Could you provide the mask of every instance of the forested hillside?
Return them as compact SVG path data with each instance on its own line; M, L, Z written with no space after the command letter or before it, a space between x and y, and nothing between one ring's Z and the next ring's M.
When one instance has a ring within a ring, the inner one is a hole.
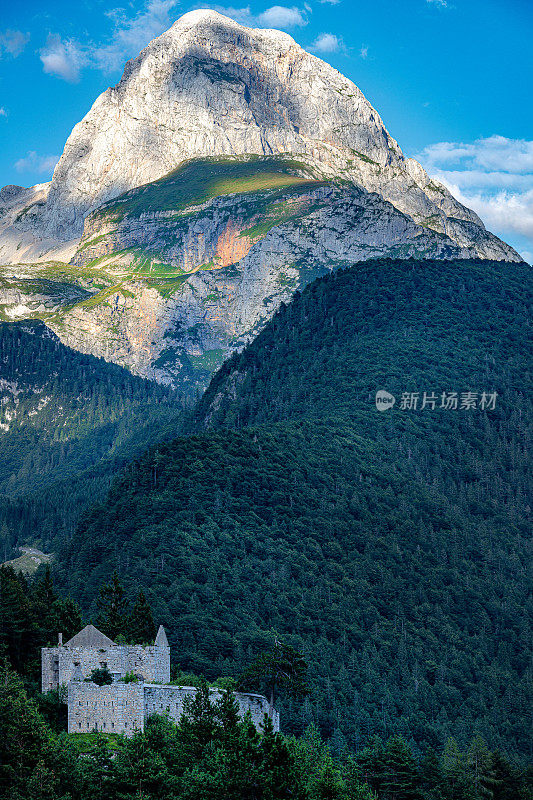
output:
M100 581L116 568L131 594L148 585L155 618L166 624L180 668L208 676L239 675L276 632L305 653L310 665L311 695L302 702L281 700L283 730L299 733L313 720L336 749L359 747L373 735L401 734L421 748L441 748L451 735L463 746L478 732L496 749L530 755L531 609L527 575L531 557L526 461L531 385L524 365L528 363L530 279L527 266L490 262L387 261L365 262L316 281L283 308L249 348L226 363L214 378L187 429L187 435L156 447L122 473L105 501L85 516L63 556L58 579L88 611L93 609ZM383 388L398 398L392 410L378 412L373 398Z
M66 347L42 322L0 324L0 562L9 557L15 545L28 542L40 544L44 549L54 549L62 538L71 536L81 509L106 494L113 473L141 452L155 439L163 438L167 427L181 414L182 405L175 393L156 384L133 376L125 369Z

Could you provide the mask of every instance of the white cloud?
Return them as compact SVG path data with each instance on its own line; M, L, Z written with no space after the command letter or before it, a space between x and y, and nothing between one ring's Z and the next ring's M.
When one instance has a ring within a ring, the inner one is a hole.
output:
M368 49L370 49L366 46L362 46L360 50L359 54L361 58L366 59L368 56Z
M78 82L82 68L87 66L108 72L123 68L125 61L135 56L154 38L170 27L175 19L172 11L178 4L178 0L148 0L142 11L132 17L128 17L123 8L112 9L105 13L113 23L113 32L107 42L98 45L93 43L83 44L73 39L63 39L57 34L49 34L46 46L39 51L44 71L70 82Z
M39 54L42 62L44 72L55 76L72 83L79 81L80 69L89 62L87 55L77 42L73 40L63 40L58 34L49 34L46 46L41 49Z
M100 44L89 43L83 44L73 39L64 39L56 34L49 35L46 45L39 51L44 71L70 82L78 82L82 68L87 66L109 72L121 69L126 61L135 56L154 38L158 36L170 27L178 16L177 11L179 0L147 0L142 10L133 16L129 16L123 8L110 9L106 14L113 24L113 32L107 41ZM210 5L209 7L246 25L287 29L308 24L304 8L276 5L269 8L259 15L252 15L249 5L241 8ZM0 35L0 51L2 44L2 40Z
M264 12L258 15L257 20L259 24L271 28L290 28L298 26L306 26L307 20L300 9L294 6L288 7L276 5L268 9Z
M213 5L211 4L206 6L225 16L229 17L242 25L253 26L256 21L251 12L250 6L239 8L222 6L220 5Z
M458 200L474 210L480 216L490 229L503 236L517 234L524 237L533 244L533 141L493 135L470 143L458 142L440 142L426 147L417 157L430 174L446 185Z
M533 172L533 142L521 139L511 139L498 135L476 140L472 143L442 142L426 147L421 154L426 163L454 165L465 164L470 168L476 167L486 170L526 173Z
M308 24L305 12L310 12L311 8L306 3L302 9L295 6L289 7L276 5L257 15L253 14L249 6L239 8L230 6L225 6L218 4L203 4L202 7L208 7L221 14L231 18L240 24L251 27L261 27L283 29L288 29L300 26L304 26Z
M0 33L0 55L7 54L15 58L22 53L31 36L18 30L7 29Z
M27 155L16 162L14 166L18 171L22 172L29 171L38 173L51 175L59 159L59 156L53 155L39 155L34 151L28 151Z
M426 0L427 3L441 8L445 8L449 5L448 4L445 0Z
M337 5L342 1L340 0L319 0L320 3L323 4Z
M8 115L7 111L4 107L0 107L0 117L7 117Z
M178 0L148 0L143 10L133 17L128 17L123 8L113 9L107 12L107 16L114 22L113 34L109 42L94 49L93 56L95 65L106 71L111 71L121 68L126 60L135 56L154 38L158 36L171 26L176 16L172 13L178 4Z
M317 38L313 44L309 49L320 52L327 53L337 52L343 47L342 40L334 34L328 33L322 33Z

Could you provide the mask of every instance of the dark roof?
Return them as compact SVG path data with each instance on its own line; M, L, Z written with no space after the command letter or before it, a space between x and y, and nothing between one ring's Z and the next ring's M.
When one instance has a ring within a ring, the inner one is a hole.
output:
M95 627L92 625L88 625L84 628L67 642L66 642L65 646L74 647L85 647L89 648L106 647L115 645L116 643L102 633Z

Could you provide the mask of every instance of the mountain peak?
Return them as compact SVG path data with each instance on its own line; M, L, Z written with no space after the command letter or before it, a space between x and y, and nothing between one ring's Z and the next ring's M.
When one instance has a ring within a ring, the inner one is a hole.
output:
M483 226L477 216L454 199L445 187L431 180L419 164L406 158L377 113L355 84L322 60L302 49L288 34L279 31L247 28L211 9L200 9L184 14L170 29L152 41L137 58L127 63L119 84L103 93L80 123L73 129L55 171L49 193L32 194L31 213L27 202L10 202L8 214L0 218L0 263L56 256L61 246L80 238L86 217L101 205L130 190L161 178L189 159L228 156L274 156L287 153L314 165L317 175L345 180L386 200L418 224L429 225L461 246L470 246ZM475 251L478 256L497 257L500 251L484 247Z
M205 8L206 9L197 9L184 14L173 24L172 29L176 29L195 26L210 23L217 23L225 25L229 27L243 27L231 18L220 13L214 10Z

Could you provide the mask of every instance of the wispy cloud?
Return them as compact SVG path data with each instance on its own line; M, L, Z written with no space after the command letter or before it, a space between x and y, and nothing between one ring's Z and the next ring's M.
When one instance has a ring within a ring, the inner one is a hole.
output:
M324 53L330 53L337 52L345 48L341 38L331 33L322 33L316 39L309 49L313 51Z
M1 108L0 106L0 117L2 117L7 118L8 114L6 109L2 106Z
M44 72L73 83L79 80L81 71L85 66L109 72L122 68L125 61L135 56L155 37L159 35L171 26L176 16L171 13L178 4L178 0L148 0L142 11L130 18L122 8L111 9L106 14L113 24L113 32L106 42L98 44L92 42L84 43L71 38L65 39L57 34L49 34L46 45L39 52Z
M218 4L208 4L208 7L232 19L241 24L251 27L274 28L286 30L297 27L301 27L308 24L307 14L310 10L310 7L306 5L302 8L294 6L290 7L277 5L269 8L258 15L254 15L251 11L250 6L240 7L226 6Z
M430 5L431 5L442 8L446 8L448 7L448 3L444 0L426 0L426 2Z
M112 71L120 68L126 60L135 56L154 38L158 36L171 26L176 16L173 12L178 5L178 0L149 0L142 11L130 18L122 7L108 11L107 16L113 21L114 29L110 41L94 49L93 58L95 66L106 71Z
M257 23L257 18L252 14L250 6L243 7L239 8L231 6L225 6L217 4L209 4L201 7L207 7L225 16L229 17L240 24L247 26L252 26Z
M266 27L288 29L299 26L305 26L308 22L304 12L295 6L289 7L275 5L264 12L258 15L257 20L259 24Z
M368 56L368 52L369 48L368 47L363 45L360 49L359 54L362 59L366 59Z
M178 16L179 0L147 0L142 10L130 17L123 7L112 9L105 13L113 24L113 31L107 41L100 43L83 43L71 38L66 39L57 34L49 34L46 45L38 52L45 72L72 83L78 82L83 67L97 68L105 72L112 72L121 68L127 60L135 56L153 39L169 28ZM252 14L249 6L239 8L211 5L213 9L249 26L289 29L308 24L306 7L274 5L258 15ZM0 36L0 49L3 42Z
M6 54L15 58L22 53L30 38L30 35L19 30L7 29L0 33L0 56L5 55Z
M459 200L476 211L489 228L502 235L518 234L527 238L533 246L533 141L493 135L470 143L458 142L440 142L426 147L417 157L432 176L442 181Z
M49 34L46 45L41 49L39 53L44 72L60 78L68 82L75 83L80 79L80 69L88 63L88 58L87 54L81 46L74 40L70 39L64 40L57 34Z
M40 155L34 151L28 151L25 157L22 158L15 162L15 168L20 172L35 172L41 174L46 174L51 175L60 157L56 155Z
M425 148L420 155L424 158L425 162L432 165L460 166L470 169L494 170L499 172L527 174L533 172L533 141L518 139L511 139L498 135L485 138L480 138L472 143L452 142L442 142L431 145Z

